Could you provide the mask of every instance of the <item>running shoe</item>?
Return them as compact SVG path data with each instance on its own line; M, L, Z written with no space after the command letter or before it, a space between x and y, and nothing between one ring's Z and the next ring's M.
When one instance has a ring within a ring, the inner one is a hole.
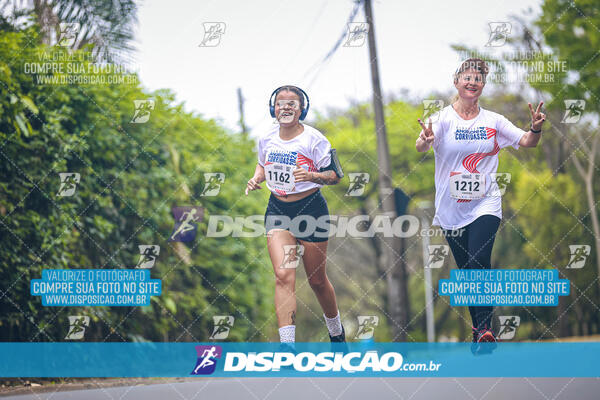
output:
M341 352L339 351L346 353L349 351L346 341L345 334L345 330L342 324L342 332L340 335L334 336L329 335L331 343L331 348L333 352Z
M483 329L481 330L480 330L478 335L477 338L477 342L480 343L491 342L495 343L496 339L493 333L490 329Z
M497 346L497 342L495 336L492 331L485 326L483 329L479 330L477 337L476 347L474 353L476 355L491 354L495 350Z
M291 344L286 342L282 342L279 347L278 350L279 353L291 353L295 355L299 354L293 345L293 343ZM288 371L295 370L293 366L294 365L285 365L281 367L281 371L282 370Z
M294 346L286 342L282 342L279 347L278 350L278 352L287 352L292 353L296 355L297 353L297 352Z

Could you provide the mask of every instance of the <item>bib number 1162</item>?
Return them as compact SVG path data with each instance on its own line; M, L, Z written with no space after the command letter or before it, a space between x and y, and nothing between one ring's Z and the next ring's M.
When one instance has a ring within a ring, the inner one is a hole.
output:
M268 171L270 181L275 181L283 183L289 183L290 181L290 174L291 173L287 172L269 171L271 170Z
M276 163L273 163L265 165L265 169L266 179L268 184L271 189L284 191L285 192L291 192L294 188L295 184L295 180L293 174L293 166L291 165Z

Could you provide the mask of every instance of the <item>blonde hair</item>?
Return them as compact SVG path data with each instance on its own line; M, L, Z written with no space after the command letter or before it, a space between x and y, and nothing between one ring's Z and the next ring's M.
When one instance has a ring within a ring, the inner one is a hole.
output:
M486 78L489 72L489 68L486 62L479 58L469 58L463 62L453 75L454 79L454 83L458 83L459 75L468 70L474 70L481 74L483 78L483 82L486 83Z

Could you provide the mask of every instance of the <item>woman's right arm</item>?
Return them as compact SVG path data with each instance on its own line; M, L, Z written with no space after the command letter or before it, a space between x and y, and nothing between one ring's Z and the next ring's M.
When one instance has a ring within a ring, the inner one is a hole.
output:
M257 163L255 170L255 172L253 178L254 179L256 180L256 183L260 183L266 180L265 176L264 167Z
M432 128L432 123L430 120L427 127L419 118L418 121L422 128L422 130L416 142L416 150L419 152L427 152L433 143L434 139L434 134Z
M265 181L265 176L264 167L259 164L257 164L255 170L253 178L252 178L248 181L247 186L245 193L247 196L249 192L250 191L260 189L262 188L259 184Z

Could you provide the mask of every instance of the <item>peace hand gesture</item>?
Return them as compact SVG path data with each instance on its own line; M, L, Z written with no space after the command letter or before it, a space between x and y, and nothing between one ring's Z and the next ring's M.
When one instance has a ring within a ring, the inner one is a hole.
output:
M432 129L432 124L431 119L429 119L428 126L425 126L425 125L419 118L418 121L422 128L422 132L420 133L419 138L429 145L433 143L434 139L434 133Z
M528 103L531 115L531 127L533 130L540 131L544 122L546 118L545 114L541 112L541 108L543 104L543 100L542 103L541 101L534 112L534 110L531 103Z

